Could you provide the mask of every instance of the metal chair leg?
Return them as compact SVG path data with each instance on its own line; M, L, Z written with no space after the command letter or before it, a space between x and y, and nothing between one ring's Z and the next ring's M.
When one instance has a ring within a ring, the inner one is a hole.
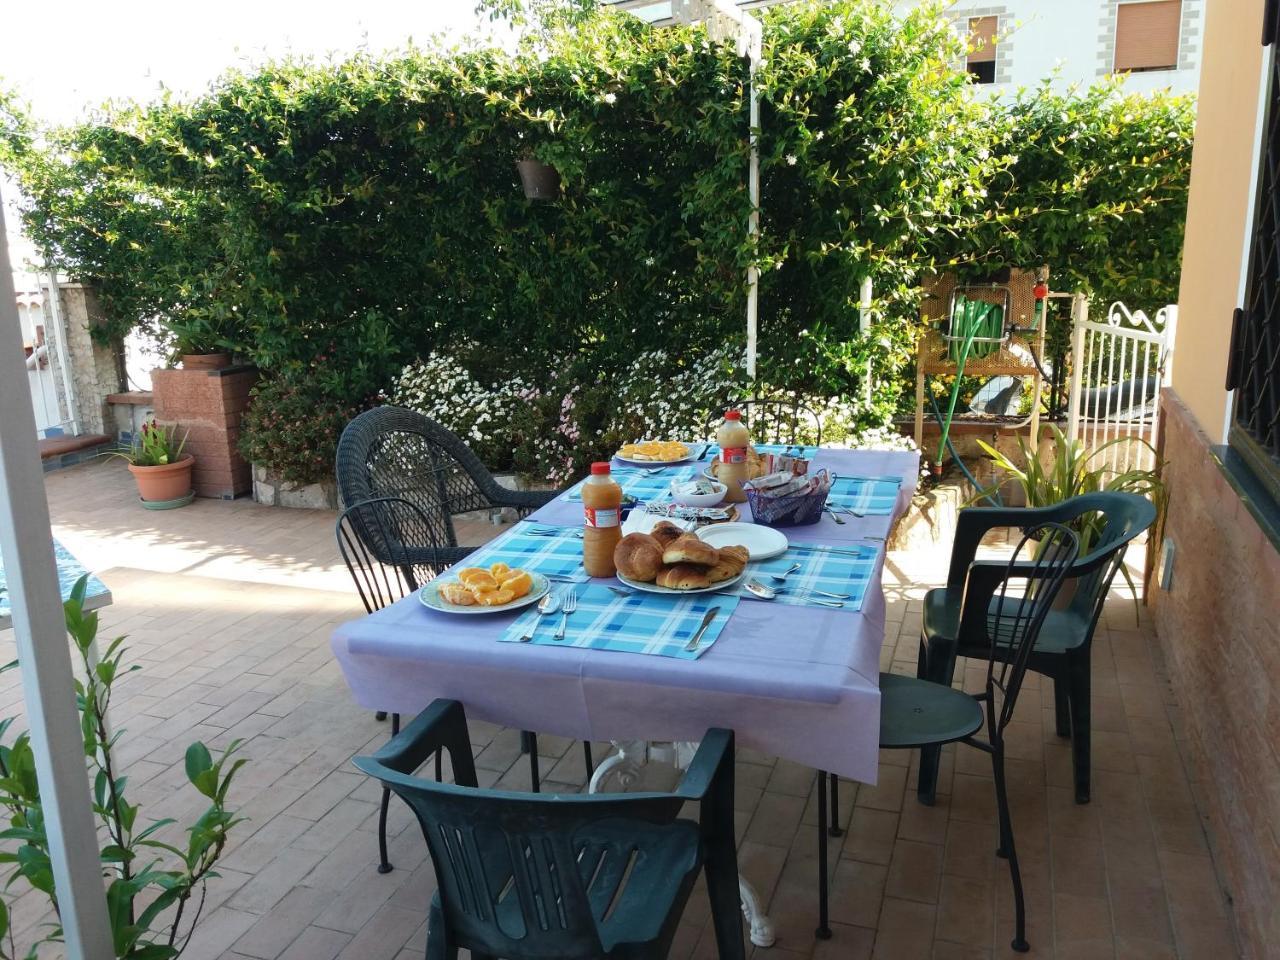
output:
M839 782L838 774L829 774L830 790L830 824L828 832L830 837L839 837L843 835L843 831L839 823L839 802L838 798Z
M817 788L818 810L818 856L819 922L814 935L819 939L831 939L832 933L829 924L829 895L827 833L828 816L827 809L827 773L819 769Z
M379 812L378 833L379 855L379 865L377 869L380 874L385 874L391 872L394 866L389 862L387 836L387 821L391 791L384 786L382 793ZM399 733L400 723L400 714L391 714L392 729L391 733L392 737Z
M1025 901L1009 811L1002 744L997 743L993 756L993 769L997 797L1001 846L998 854L1008 860L1015 900L1015 935L1011 943L1012 949L1018 952L1026 952L1030 949L1025 934Z
M531 792L540 793L540 777L538 759L536 734L531 731L522 731L521 735L522 741L522 749L528 753L531 779Z
M583 744L584 757L586 770L586 782L589 784L594 774L595 768L591 743L584 739Z

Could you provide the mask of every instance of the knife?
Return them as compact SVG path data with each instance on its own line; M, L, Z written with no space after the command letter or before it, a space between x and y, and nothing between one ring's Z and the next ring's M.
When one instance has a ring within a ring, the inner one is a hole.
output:
M718 606L710 608L704 616L702 621L698 629L684 649L685 652L694 652L698 647L702 637L707 629L719 613L720 609Z

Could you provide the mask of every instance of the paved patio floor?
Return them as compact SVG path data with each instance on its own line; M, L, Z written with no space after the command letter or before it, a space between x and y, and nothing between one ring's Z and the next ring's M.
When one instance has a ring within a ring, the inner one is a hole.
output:
M239 827L186 958L392 960L423 956L425 908L435 883L421 837L401 805L392 805L392 874L376 874L377 787L349 766L350 756L383 743L388 727L352 703L328 649L332 626L361 612L335 551L332 514L202 500L179 512L151 513L138 509L128 473L116 462L60 470L46 478L56 535L112 588L116 604L102 612L103 635L129 634L133 660L145 668L122 682L113 718L127 733L122 751L142 815L186 817L201 807L181 768L186 744L200 737L215 747L243 737L250 762L233 795L249 822ZM1032 957L1219 958L1237 956L1179 737L1179 726L1153 634L1136 624L1133 603L1116 593L1094 645L1094 800L1087 807L1073 804L1068 745L1054 735L1051 690L1039 681L1027 684L1010 739L1013 817L1028 890ZM986 756L962 747L946 750L937 806L921 807L914 799L914 754L885 753L877 787L843 784L839 814L847 835L831 842L833 940L815 942L815 778L812 770L745 751L738 759L737 800L741 866L768 901L779 939L755 957L911 960L1009 956L1011 897L1006 866L995 858L994 793ZM881 666L914 673L922 592L945 577L947 549L912 555L891 554L888 565L889 630ZM529 782L516 731L472 723L483 781L520 788ZM559 738L541 737L542 775L556 789L579 791L585 775L579 746ZM672 957L707 958L715 954L704 895L697 895L680 928ZM20 942L40 918L40 897L26 894L14 904ZM21 692L10 674L0 690L0 716L21 711ZM470 530L474 542L494 529L479 523ZM0 646L11 649L12 634L0 632Z

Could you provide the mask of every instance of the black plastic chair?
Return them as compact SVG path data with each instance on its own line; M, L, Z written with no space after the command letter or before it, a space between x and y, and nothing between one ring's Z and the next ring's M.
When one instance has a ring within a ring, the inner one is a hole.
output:
M1123 561L1125 546L1153 523L1157 510L1145 497L1125 492L1099 492L1076 497L1045 508L966 508L959 515L946 587L926 593L917 677L950 684L958 656L985 658L991 654L980 635L960 630L962 600L967 574L982 538L991 530L1004 528L1025 529L1047 523L1063 523L1077 530L1100 517L1101 527L1067 574L1076 591L1070 601L1050 611L1029 662L1030 669L1054 679L1057 734L1072 740L1076 802L1087 803L1090 795L1090 701L1091 641L1109 589ZM935 799L940 751L936 746L922 750L917 794L920 802L931 805Z
M464 709L457 701L437 700L374 757L355 757L354 765L400 795L419 818L436 873L439 889L431 903L426 954L427 960L453 960L463 948L480 960L499 957L515 960L610 958L637 960L665 958L700 868L705 870L720 958L744 959L733 821L734 739L731 730L709 730L675 793L598 794L547 796L478 789ZM429 756L442 750L449 752L455 783L435 783L412 775ZM693 800L700 804L699 823L679 818L683 804Z
M973 561L966 570L958 634L988 652L988 667L983 691L971 695L939 682L890 674L880 674L881 706L880 747L887 749L937 747L950 742L962 741L991 754L998 810L1000 845L997 854L1008 859L1015 898L1015 935L1011 945L1019 953L1029 949L1025 936L1025 904L1009 809L1004 764L1004 732L1013 715L1019 693L1037 641L1055 599L1079 554L1078 536L1061 524L1044 524L1027 531L1010 561ZM1010 593L1011 582L1022 581L1022 593ZM974 738L985 726L987 739ZM1030 547L1034 558L1021 559Z
M820 446L822 438L822 424L820 415L810 407L798 401L782 398L738 400L733 408L741 412L754 442L795 445L800 442L802 428L813 440L805 440L805 445ZM708 432L713 436L722 419L716 416L708 426Z

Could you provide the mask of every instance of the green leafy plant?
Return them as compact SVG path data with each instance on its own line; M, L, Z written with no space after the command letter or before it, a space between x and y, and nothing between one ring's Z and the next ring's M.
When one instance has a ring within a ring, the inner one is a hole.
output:
M162 426L153 418L143 424L128 450L115 452L110 455L121 457L134 466L145 467L166 465L176 463L181 459L186 445L187 433L183 432L181 439L177 437L178 430L177 426L168 427Z
M338 439L344 427L361 409L360 405L343 402L326 392L322 384L309 377L296 375L263 379L253 389L249 405L241 424L240 448L246 459L267 466L283 482L296 484L307 484L331 478Z
M241 742L233 741L215 757L203 742L191 743L185 754L187 780L210 803L204 812L184 829L168 817L140 824L140 807L127 801L128 778L120 767L116 750L125 730L109 728L107 718L114 687L122 675L140 668L125 665L125 636L115 638L97 656L98 615L83 609L88 577L79 579L64 607L66 625L79 659L81 679L75 680L84 752L93 784L92 807L102 831L100 855L116 958L134 960L171 960L185 951L202 911L207 881L219 875L214 871L232 829L243 820L228 807L228 793L244 759L233 757ZM22 732L7 740L14 719L0 720L0 809L10 825L0 835L10 845L0 852L0 864L9 867L7 892L25 885L48 896L56 916L58 906L42 803L29 734ZM0 901L0 959L37 958L42 947L63 942L58 924L21 954L16 946L9 909Z
M388 390L407 364L438 353L459 360L479 385L520 378L543 393L558 389L551 375L580 370L583 394L621 373L638 351L692 359L745 344L746 269L760 266L760 381L773 392L830 398L854 409L858 430L885 425L909 390L920 281L930 270L980 271L1048 262L1061 282L1151 305L1175 290L1189 167L1193 114L1186 98L1128 96L1115 84L1065 94L1038 87L1009 102L977 94L961 69L964 49L939 2L900 11L888 0L813 0L763 10L765 61L759 71L761 232L748 237L748 67L731 43L713 41L703 27L655 27L584 0L487 0L480 6L528 31L517 51L427 49L335 62L280 61L225 75L198 98L118 105L69 128L41 129L12 94L0 90L0 160L22 184L24 228L55 267L98 287L112 336L143 326L188 349L230 349L329 405L351 409ZM530 203L521 191L513 160L527 154L557 168L562 194L554 203ZM257 445L261 464L297 475L311 436ZM859 292L864 277L873 281L875 324L863 333Z
M1026 507L1050 506L1076 496L1101 491L1117 491L1139 494L1151 500L1158 510L1154 530L1162 528L1168 498L1166 486L1162 478L1163 463L1154 447L1143 439L1134 437L1116 437L1089 451L1079 440L1071 440L1057 425L1049 425L1053 441L1050 467L1046 468L1037 451L1031 448L1022 436L1018 438L1019 458L1025 466L983 441L977 441L996 467L1022 490ZM1151 469L1137 468L1118 471L1109 466L1107 451L1123 444L1134 444L1148 451L1155 460ZM1103 530L1104 518L1097 514L1089 514L1075 524L1082 556L1091 551ZM1001 484L995 483L977 493L969 503L977 503L998 492ZM1137 586L1125 566L1121 570L1136 600Z

